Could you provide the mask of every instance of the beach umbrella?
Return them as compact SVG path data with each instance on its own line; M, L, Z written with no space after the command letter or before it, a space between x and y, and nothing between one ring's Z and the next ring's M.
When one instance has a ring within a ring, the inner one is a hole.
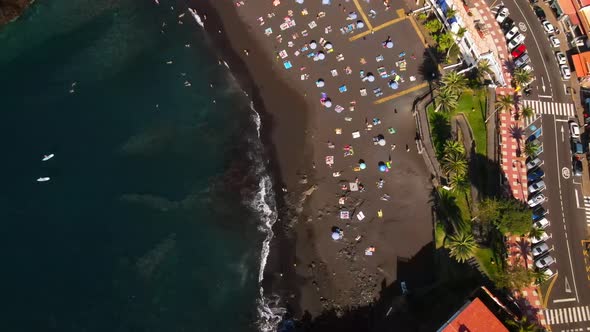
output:
M330 100L326 100L324 103L324 105L326 108L330 108L332 106L332 102Z
M341 237L340 233L336 231L332 233L332 239L335 240L339 240Z
M312 49L312 50L317 48L317 44L315 40L312 40L309 44L310 49Z
M327 42L324 47L329 50L333 48L333 45L329 42Z
M390 49L393 48L394 45L392 41L387 41L386 43L386 47Z
M330 5L331 4L331 0L322 0L322 4L325 5Z
M304 0L295 0L295 2L299 4L303 4L304 2Z
M367 166L366 165L364 162L361 162L359 165L360 169L366 169Z
M319 52L317 56L319 60L324 60L325 58L325 54L323 52Z
M348 19L352 20L357 19L357 14L353 12L352 12L348 14Z
M373 74L372 73L368 73L367 76L366 75L368 81L370 82L374 82L375 80L375 78Z
M385 139L382 138L378 140L378 144L381 146L385 146L386 144L386 143Z
M316 86L321 88L322 87L326 86L325 85L325 83L323 79L318 79L316 82Z
M363 21L359 20L358 22L357 20L357 28L359 29L364 27L365 25Z
M395 90L399 88L399 84L398 83L394 81L390 81L389 83L389 87Z
M387 166L383 164L381 165L379 165L379 171L382 172L386 172L387 170Z

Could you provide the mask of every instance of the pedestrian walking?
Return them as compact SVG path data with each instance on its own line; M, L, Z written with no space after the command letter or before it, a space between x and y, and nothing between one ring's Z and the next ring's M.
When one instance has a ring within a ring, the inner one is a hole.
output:
M391 151L394 151L396 147L396 144L392 144L391 147Z
M394 108L394 113L397 114L398 113L397 108Z
M410 152L410 148L408 144L406 144L406 151L409 152Z

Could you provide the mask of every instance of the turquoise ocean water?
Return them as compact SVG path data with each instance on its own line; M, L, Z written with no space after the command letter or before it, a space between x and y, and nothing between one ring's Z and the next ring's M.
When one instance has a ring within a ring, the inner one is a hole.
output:
M0 331L247 331L256 329L261 251L273 213L268 181L260 182L264 174L255 122L248 101L208 45L206 37L181 2L162 0L160 7L148 0L38 0L22 18L0 31L0 82L2 117L2 148L0 206L1 313ZM55 158L41 163L44 154L55 153ZM41 176L52 177L48 183L35 182Z

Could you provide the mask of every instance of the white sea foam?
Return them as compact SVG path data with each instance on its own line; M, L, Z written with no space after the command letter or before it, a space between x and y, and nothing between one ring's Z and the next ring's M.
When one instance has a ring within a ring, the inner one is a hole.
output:
M272 228L278 218L278 214L276 208L276 201L272 184L272 180L269 174L264 161L262 143L260 140L260 136L262 124L259 113L255 110L252 101L250 105L253 112L252 118L256 126L257 134L258 138L256 143L251 145L257 147L256 151L252 151L250 155L255 164L256 178L259 178L258 189L251 203L251 207L257 212L261 219L261 223L258 228L265 236L262 246L260 257L260 263L258 280L261 284L264 278L264 273L270 249L270 244L274 234ZM261 285L260 290L260 297L257 301L258 322L257 322L259 330L265 332L277 331L277 327L286 311L286 309L280 306L280 298L274 294L269 297L265 297L263 289Z

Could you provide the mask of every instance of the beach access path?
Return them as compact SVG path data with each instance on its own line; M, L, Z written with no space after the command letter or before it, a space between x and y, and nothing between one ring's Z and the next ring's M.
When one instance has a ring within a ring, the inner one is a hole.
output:
M422 257L433 253L429 248L433 241L430 174L416 148L416 130L411 108L415 98L427 91L428 85L425 79L433 77L428 66L430 59L415 22L405 15L406 9L400 4L392 4L388 10L379 1L334 1L324 7L318 0L298 4L294 1L264 1L246 0L233 2L241 22L247 25L247 31L237 32L230 22L223 22L234 48L240 51L263 97L262 103L272 119L272 136L280 170L289 199L299 201L298 194L317 186L306 202L304 215L295 227L297 241L293 271L283 262L279 271L268 271L276 286L283 279L298 280L301 293L296 296L300 308L317 316L323 309L366 305L378 298L382 287L394 287L394 293L401 294L400 281L405 281L408 288L418 288L432 279L431 260ZM304 97L308 108L294 108L289 98L281 100L282 109L275 109L277 103L271 101L274 81L257 81L260 59L266 60L266 65L273 70L277 81L286 82L297 95ZM305 145L296 146L288 140L290 134L305 132ZM305 126L283 121L296 114L307 120ZM241 42L237 34L248 34L261 48ZM292 157L306 155L307 151L314 151L303 165ZM336 227L342 231L343 239L332 240L332 230ZM374 144L374 138L381 135L385 141L384 145ZM415 266L402 270L398 269L399 262ZM375 248L372 256L364 254L369 247ZM384 182L381 189L376 185L381 178ZM389 166L382 172L379 164ZM381 199L386 194L390 196L388 200ZM394 45L386 48L388 40Z

